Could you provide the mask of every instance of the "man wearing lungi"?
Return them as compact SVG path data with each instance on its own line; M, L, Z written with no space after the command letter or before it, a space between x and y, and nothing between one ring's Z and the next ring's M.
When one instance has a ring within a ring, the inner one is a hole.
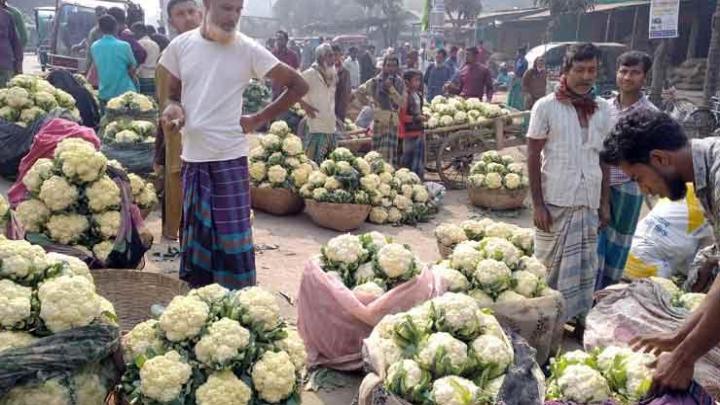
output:
M643 198L637 183L633 181L616 166L611 166L609 179L610 189L610 223L598 234L598 255L599 269L596 289L602 289L618 282L623 274L642 206ZM646 76L652 66L652 61L649 55L638 51L630 51L619 56L617 60L617 67L616 82L620 93L611 103L611 111L613 122L617 122L620 118L640 109L658 110L645 96L642 91Z
M720 280L717 276L719 255L717 243L720 238L720 142L718 137L688 140L679 124L664 113L647 110L640 110L621 119L605 143L602 158L608 164L617 165L638 184L643 193L679 200L684 198L687 192L687 183L692 182L695 194L713 228L716 243L707 250L701 250L696 260L701 278L715 279L702 304L688 317L680 328L666 333L638 337L632 342L635 348L662 354L658 358L653 377L653 392L662 392L669 390L685 391L690 385L693 377L695 362L720 343ZM701 403L715 403L710 400Z
M337 72L335 66L336 58L331 45L326 43L318 46L315 50L316 61L306 70L302 74L309 87L309 91L301 101L301 104L308 116L309 133L304 140L304 147L306 156L316 162L323 162L327 156L335 147L335 134L337 127L335 112L335 97L337 81Z
M403 80L398 74L399 66L399 58L392 53L384 57L382 72L362 85L355 91L354 95L363 106L372 105L374 112L374 123L372 143L372 149L381 154L386 162L397 167L399 162L399 157L397 153L398 143L399 108L403 103L405 88Z
M168 71L167 89L168 99L162 118L170 127L182 127L183 191L183 209L180 277L194 287L215 283L234 289L256 284L254 253L250 219L250 193L248 169L248 141L246 135L286 110L307 92L307 84L295 70L280 62L267 50L252 39L238 32L237 26L243 7L243 0L204 0L205 14L201 26L175 38L161 56L160 64ZM265 78L288 88L279 98L257 114L242 116L242 95L251 78Z
M597 253L597 234L599 226L608 220L609 212L606 187L599 157L603 142L612 128L609 103L590 94L598 73L599 50L593 44L579 44L569 48L564 61L562 83L557 91L542 98L533 106L528 133L528 168L534 213L535 235L535 256L548 267L548 285L562 293L566 302L566 319L582 318L591 307L598 266Z

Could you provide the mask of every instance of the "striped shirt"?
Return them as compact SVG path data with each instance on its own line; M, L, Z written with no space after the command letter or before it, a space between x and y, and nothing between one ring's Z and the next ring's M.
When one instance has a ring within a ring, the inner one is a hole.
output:
M601 98L596 98L598 109L589 120L587 136L584 136L576 110L570 105L558 101L554 92L540 99L532 109L527 138L546 140L541 156L541 179L544 198L547 204L563 207L587 206L592 209L599 209L602 181L602 173L599 155L604 140L611 130L610 104Z
M658 111L657 107L649 101L649 99L643 94L632 106L625 107L620 103L619 96L615 98L611 104L611 112L613 125L617 123L622 118L633 112L640 110L645 110ZM612 186L626 183L632 181L630 177L625 174L618 166L610 166L610 185Z
M710 137L708 138L691 140L691 152L693 161L695 193L705 212L705 215L713 227L715 237L716 241L720 241L720 191L720 150L720 137Z

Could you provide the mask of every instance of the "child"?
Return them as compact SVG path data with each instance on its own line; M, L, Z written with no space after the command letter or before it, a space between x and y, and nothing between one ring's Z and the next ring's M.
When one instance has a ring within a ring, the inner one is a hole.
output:
M425 153L425 147L424 124L425 118L422 113L423 102L423 98L421 93L423 84L422 74L419 70L406 70L403 76L407 93L399 115L399 137L403 142L401 161L401 166L409 169L414 172L422 179L424 175Z

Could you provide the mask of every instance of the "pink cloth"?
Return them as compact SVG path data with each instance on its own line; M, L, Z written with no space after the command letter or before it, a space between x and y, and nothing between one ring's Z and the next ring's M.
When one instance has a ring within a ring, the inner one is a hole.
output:
M305 343L308 355L308 367L323 366L339 370L355 370L363 367L362 348L363 340L369 336L374 326L386 315L406 311L426 301L442 294L446 288L445 283L428 268L415 278L397 286L376 299L363 294L355 294L338 280L325 273L315 261L307 262L302 278L298 298L298 330Z
M57 144L66 138L76 137L84 139L92 144L99 150L101 142L93 129L82 126L74 122L67 120L66 119L52 119L43 126L36 135L28 153L20 162L17 180L10 189L8 193L8 198L10 203L13 208L26 199L27 190L21 180L38 159L45 158L52 159Z

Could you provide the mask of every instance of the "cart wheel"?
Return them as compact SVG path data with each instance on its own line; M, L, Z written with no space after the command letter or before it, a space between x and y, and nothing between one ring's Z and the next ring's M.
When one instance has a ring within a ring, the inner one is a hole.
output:
M482 135L475 132L470 131L456 133L448 136L444 139L439 148L436 160L436 167L441 179L446 186L451 189L464 189L466 180L469 174L471 166L475 160L475 155L490 149L491 145L482 139Z

